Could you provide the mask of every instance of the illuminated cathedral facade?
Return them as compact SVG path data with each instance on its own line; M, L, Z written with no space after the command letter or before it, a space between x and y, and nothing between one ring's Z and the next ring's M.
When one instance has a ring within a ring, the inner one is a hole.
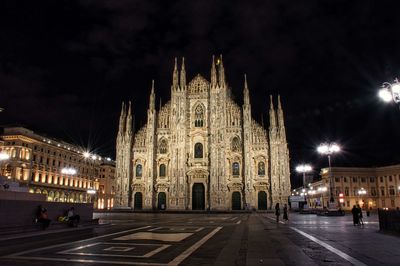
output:
M274 108L272 95L269 106L269 128L266 129L252 118L248 83L244 75L243 103L241 107L233 101L226 81L222 57L216 61L212 59L210 81L199 74L187 83L184 58L179 71L176 58L172 76L171 99L157 111L155 107L155 89L153 80L147 113L147 123L135 133L132 127L132 107L130 102L122 107L116 144L116 181L115 208L130 208L148 210L212 210L271 209L277 203L283 204L287 202L291 187L290 180L289 152L287 145L283 112L279 95L277 101L277 109Z

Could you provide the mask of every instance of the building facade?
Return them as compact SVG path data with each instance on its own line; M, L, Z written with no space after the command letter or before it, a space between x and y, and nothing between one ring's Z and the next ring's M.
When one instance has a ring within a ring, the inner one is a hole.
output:
M122 107L116 144L116 187L115 208L190 210L237 210L249 208L262 209L269 209L276 203L287 203L291 188L289 158L282 106L278 95L278 108L274 109L272 97L270 101L269 118L269 131L252 119L250 99L246 76L244 80L243 103L241 107L234 102L225 78L225 74L222 58L216 61L212 59L210 82L199 74L187 83L184 58L179 72L176 59L172 76L171 99L157 111L155 107L155 89L153 80L147 113L147 124L134 133L132 129L132 103Z
M325 168L321 170L321 180L310 184L306 191L303 193L307 193L307 201L310 207L323 207L328 206L330 183L330 178L332 182L333 193L335 201L339 203L339 195L342 194L342 198L341 209L350 210L354 205L359 204L362 208L367 209L385 208L394 209L400 206L400 165L393 165L391 166L368 168L344 167L332 167L329 175L329 169ZM297 193L301 193L301 188Z
M106 161L100 165L99 184L97 207L99 209L109 209L113 208L114 204L115 186L115 162L111 161Z
M97 198L96 194L99 189L99 177L101 173L101 165L104 160L97 157L85 157L82 148L70 144L65 142L49 138L35 133L28 129L20 127L4 128L3 133L0 137L1 140L0 153L5 153L9 155L9 159L1 162L0 175L4 177L11 182L18 182L20 187L26 187L29 192L36 193L45 194L48 201L71 202L95 202ZM96 193L92 194L87 194L88 190L94 190Z

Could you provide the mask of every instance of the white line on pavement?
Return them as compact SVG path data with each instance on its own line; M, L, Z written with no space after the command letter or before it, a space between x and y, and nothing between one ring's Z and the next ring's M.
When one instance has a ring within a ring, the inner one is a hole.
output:
M241 220L240 220L236 222L236 224L240 224L241 222Z
M171 266L178 265L189 256L197 249L207 241L213 236L220 230L224 227L218 227L204 237L199 241L197 242L182 253L173 260L167 264Z
M354 265L359 266L365 266L367 265L358 260L341 251L322 241L309 234L306 233L294 227L290 227L291 229L304 236L318 244L330 251L334 253L339 256L348 261Z
M148 228L149 226L145 226L143 227L137 228L118 232L94 237L87 239L77 241L65 243L54 245L44 247L20 252L4 256L4 258L9 258L11 257L18 258L20 255L29 253L34 252L40 251L52 248L61 247L67 245L76 244L85 242L102 238L115 235L121 234L129 232L136 231Z

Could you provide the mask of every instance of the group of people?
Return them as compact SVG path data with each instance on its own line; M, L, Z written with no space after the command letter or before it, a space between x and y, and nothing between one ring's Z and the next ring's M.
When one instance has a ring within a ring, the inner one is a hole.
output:
M357 204L358 205L353 205L353 207L351 211L353 218L353 224L354 226L359 225L364 225L363 220L363 216L361 207Z
M279 203L276 203L275 208L276 222L279 223L280 212L280 208ZM287 204L284 204L283 213L283 219L284 221L288 221L288 209Z
M49 220L47 209L41 205L39 205L36 213L36 217L35 221L42 224L42 228L44 229L48 228L51 222L50 218ZM70 207L66 213L66 215L61 217L63 217L63 221L67 222L71 227L76 226L77 226L80 220L80 215L76 214L75 213L74 207Z

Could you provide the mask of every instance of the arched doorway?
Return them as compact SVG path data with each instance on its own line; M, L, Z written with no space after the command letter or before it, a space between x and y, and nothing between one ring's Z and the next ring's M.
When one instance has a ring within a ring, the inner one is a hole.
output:
M134 209L137 210L141 210L142 208L142 193L140 192L136 192L134 198Z
M267 195L265 191L261 191L259 192L258 193L258 210L266 210L267 208Z
M201 183L194 183L192 189L192 210L204 210L205 208L205 192L204 185Z
M158 193L158 209L161 210L165 210L166 208L166 196L165 192L162 192Z
M241 197L240 192L236 192L238 191L232 193L232 210L241 210Z

